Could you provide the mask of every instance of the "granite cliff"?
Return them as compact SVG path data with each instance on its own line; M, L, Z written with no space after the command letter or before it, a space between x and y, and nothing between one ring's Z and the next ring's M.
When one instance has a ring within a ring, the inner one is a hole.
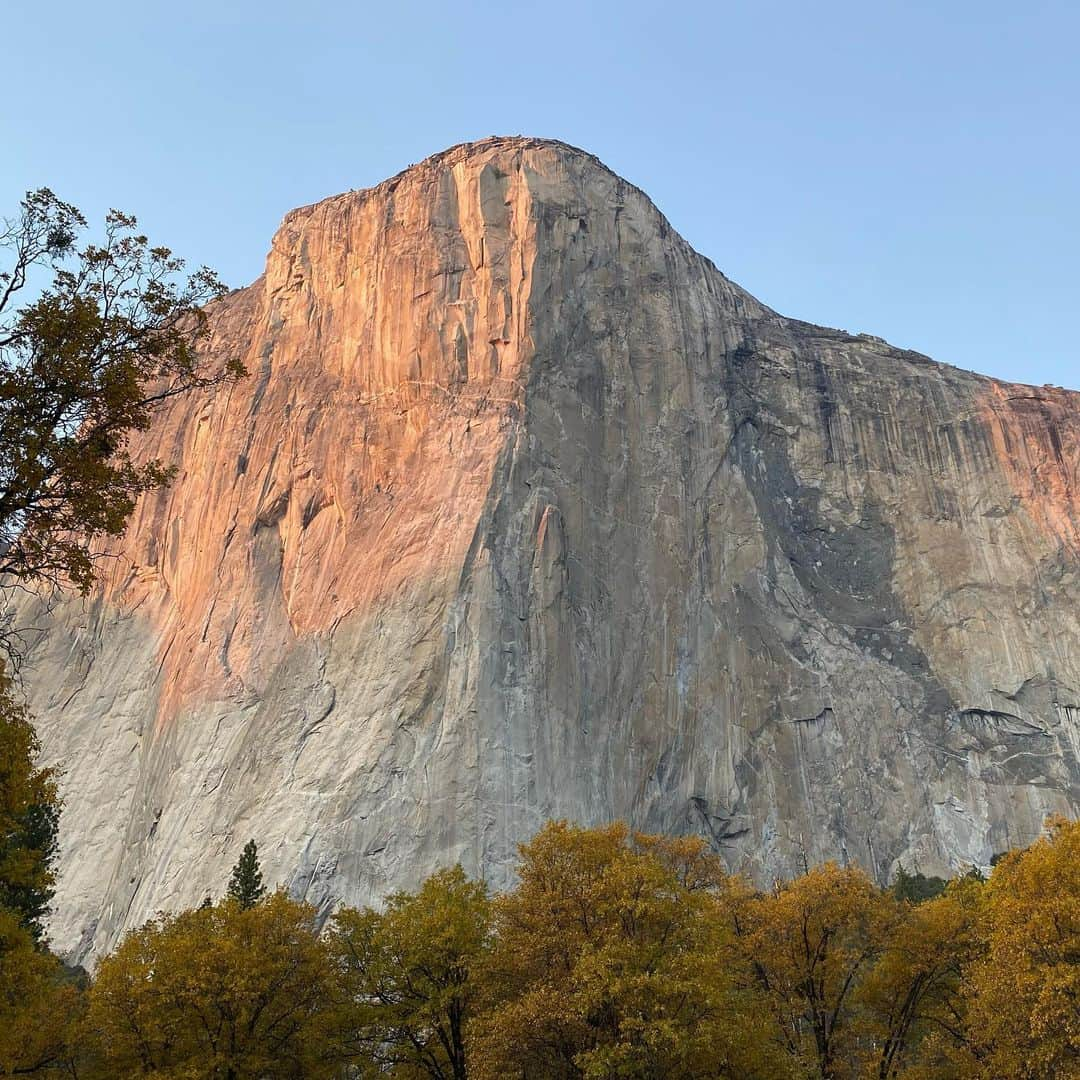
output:
M211 351L242 358L251 376L204 399L173 402L137 449L179 464L176 483L142 502L93 596L19 614L38 628L26 679L49 759L65 766L63 860L53 942L73 960L88 961L152 913L219 893L245 840L256 837L267 877L320 906L372 900L455 859L498 886L511 871L514 846L549 816L596 822L622 816L643 829L703 832L733 865L764 880L826 857L856 860L884 882L903 864L942 873L1032 838L1049 812L1077 813L1080 784L1080 393L994 382L881 342L780 317L747 294L678 236L644 194L582 152L555 142L510 137L452 148L378 186L290 212L274 239L263 278L214 305Z

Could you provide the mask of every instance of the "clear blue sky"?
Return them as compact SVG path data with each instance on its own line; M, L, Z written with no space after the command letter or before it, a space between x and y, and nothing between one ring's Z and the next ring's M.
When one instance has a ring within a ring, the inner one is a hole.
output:
M497 133L557 137L590 150L651 195L681 233L734 279L784 314L879 336L961 366L1016 380L1080 387L1075 315L1080 289L1080 10L1074 2L934 0L680 2L528 3L188 0L183 3L41 0L6 4L3 15L6 104L0 116L0 208L9 215L25 188L47 185L96 216L110 204L136 213L153 238L218 269L231 286L257 277L273 231L285 210L349 188L368 186L450 144Z

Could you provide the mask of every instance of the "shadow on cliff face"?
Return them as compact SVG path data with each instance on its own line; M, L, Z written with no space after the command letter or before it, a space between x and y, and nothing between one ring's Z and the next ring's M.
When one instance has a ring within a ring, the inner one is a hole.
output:
M775 582L778 559L790 568L803 590L805 598L822 618L843 632L857 648L895 665L927 685L932 706L948 708L948 695L933 673L928 658L911 639L906 612L892 588L896 550L894 529L871 492L857 503L846 498L825 508L822 486L809 486L797 476L791 454L791 433L802 421L800 416L783 412L784 392L769 384L779 372L778 365L746 343L733 350L726 367L725 391L732 432L731 454L743 473L769 537L769 577ZM807 359L813 373L814 405L821 422L825 451L823 467L846 468L836 446L833 419L837 406L827 370L820 358L811 354Z
M793 744L757 741L743 775L749 801L770 755L789 771L810 816L821 814L821 793L831 792L835 809L828 826L838 848L883 871L904 851L908 835L932 830L943 812L930 806L936 776L943 790L964 790L975 775L980 783L1006 791L1028 785L1075 791L1080 773L1065 723L1056 735L1048 728L1069 690L1056 686L1051 663L1048 676L1034 679L1013 715L1006 709L976 709L953 696L913 633L914 616L896 591L898 507L903 507L904 477L889 470L894 448L877 446L877 459L869 462L850 436L858 404L848 389L835 383L837 371L818 341L795 326L783 331L773 324L729 352L722 380L732 435L728 450L751 492L768 541L762 594L743 600L797 618L804 632L773 636L757 663L769 667L772 655L787 655L804 677L809 695L818 694L826 706L813 715L793 718L799 730ZM862 682L876 683L878 696L891 697L898 756L910 755L922 796L906 808L911 819L884 831L873 824L874 813L890 814L889 800L870 791L897 783L897 770L889 764L872 780L876 764L858 744L876 721L858 716L858 706L869 704ZM918 456L937 460L942 475L971 461L985 473L997 468L991 436L982 422L961 420L959 434L950 423L938 442L938 432L913 433L927 442ZM945 482L932 495L937 518L964 527L955 492ZM936 389L923 409L955 410L956 387ZM809 426L815 427L816 455L795 457L798 435ZM739 620L766 635L782 622L765 614ZM860 762L866 775L841 781L841 769ZM864 786L864 807L845 822L845 803L857 802ZM951 793L943 804L964 818L969 811ZM990 813L989 835L1003 837L1003 821ZM880 478L877 487L868 481L872 470ZM889 506L881 498L882 489L890 492Z

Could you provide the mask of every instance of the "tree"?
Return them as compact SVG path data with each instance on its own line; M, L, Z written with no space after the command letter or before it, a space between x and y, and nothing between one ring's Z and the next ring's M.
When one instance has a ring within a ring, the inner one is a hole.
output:
M209 330L204 306L225 291L215 275L205 267L183 278L183 261L137 232L135 218L115 210L107 215L102 243L75 246L86 221L76 208L44 189L26 194L19 216L0 230L0 327L0 574L15 582L46 582L87 591L94 577L95 541L122 533L138 495L167 483L172 469L156 459L137 461L127 449L130 434L147 429L156 410L170 398L238 376L244 371L236 359L209 360L197 349ZM33 298L18 306L28 289Z
M336 1075L337 1066L328 1052L331 1041L328 1025L334 990L329 956L315 929L314 910L277 892L256 906L244 909L232 899L176 915L162 915L127 936L115 952L102 961L89 991L85 1037L99 1062L95 1075L105 1078L151 1074L160 1078L205 1078L215 1080L280 1080L298 1077L316 1078Z
M30 1075L41 1076L68 1071L76 1041L75 1028L81 1013L80 993L58 960L37 946L32 936L12 912L0 910L0 1076Z
M889 933L879 958L855 992L861 1012L856 1022L863 1039L861 1056L866 1074L885 1080L893 1077L918 1075L939 1076L950 1074L949 1062L966 1054L967 1000L971 990L969 968L982 952L980 920L983 904L983 884L969 874L949 882L944 894L903 907L902 918Z
M897 872L897 877L893 887L893 893L897 900L917 903L940 896L946 889L947 883L945 879L935 876L926 876L917 870L912 874L907 872L901 864Z
M727 930L717 911L717 884L723 869L698 838L671 839L631 835L623 824L588 830L554 821L521 848L520 885L495 903L497 940L485 978L490 1001L475 1025L475 1075L481 1078L666 1078L783 1077L786 1064L774 1056L762 1030L762 1010L755 987L740 991L732 982L725 950Z
M466 1032L477 996L477 972L490 947L490 902L484 884L470 881L459 866L428 877L417 893L400 892L389 897L384 912L344 909L335 916L327 939L344 998L339 1023L339 1039L347 1057L372 1070L372 1074L432 1078L436 1080L465 1080L469 1074Z
M1080 1075L1080 823L1059 819L1050 823L1048 834L1025 850L1012 852L996 864L985 888L985 953L972 968L968 1020L970 1051L969 1075L1004 1080L1043 1080Z
M859 1040L857 987L881 953L901 919L903 908L889 895L878 890L862 870L826 863L791 881L778 884L771 893L756 897L745 907L739 941L755 975L755 980L764 992L782 1040L792 1058L825 1080L853 1074Z
M44 941L44 922L54 890L54 874L60 801L57 791L55 771L36 767L39 744L26 710L16 703L0 666L0 910L9 910L38 943Z
M258 903L266 893L258 860L256 842L252 839L247 842L239 859L233 870L227 893L230 898L234 900L244 909L249 909Z

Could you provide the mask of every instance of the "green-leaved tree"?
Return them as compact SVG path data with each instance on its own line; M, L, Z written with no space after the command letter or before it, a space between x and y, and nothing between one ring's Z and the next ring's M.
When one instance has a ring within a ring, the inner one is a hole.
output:
M233 869L227 892L228 896L235 901L245 910L252 908L265 896L266 892L258 860L256 840L252 839L246 843L240 858Z
M0 909L8 909L37 942L44 940L44 922L53 893L54 879L53 866L56 854L60 803L53 770L38 768L35 764L39 748L36 736L26 710L14 701L7 682L0 671Z

